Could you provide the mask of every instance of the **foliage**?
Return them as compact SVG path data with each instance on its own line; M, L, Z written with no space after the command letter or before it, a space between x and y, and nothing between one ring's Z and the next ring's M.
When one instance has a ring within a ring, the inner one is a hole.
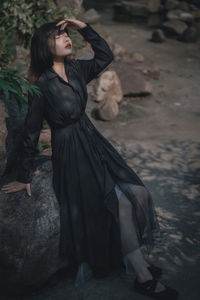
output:
M48 142L47 144L45 141L39 141L37 146L37 150L38 149L40 153L44 150L49 148Z
M14 70L8 67L11 62L15 59L16 51L16 45L19 45L29 49L30 47L31 38L35 30L43 24L47 22L59 21L64 18L71 18L76 17L77 13L78 13L76 9L70 6L59 8L55 0L41 0L37 1L27 0L1 0L0 5L0 41L1 45L0 50L0 86L7 100L10 101L12 94L17 101L19 109L20 119L22 118L22 110L24 102L24 92L30 92L31 96L33 93L40 94L40 92L37 86L29 83L20 73L20 70ZM70 36L72 40L74 48L79 48L79 44L77 44L73 37L74 33L72 32ZM68 33L71 33L70 29Z
M15 45L15 41L16 37L15 33L11 32L6 33L4 29L5 28L0 28L0 45L1 43L0 52L0 66L7 65L8 65L10 61L14 59L15 53L15 47L12 46Z
M19 39L26 48L30 46L30 39L35 29L39 27L43 24L47 22L51 22L59 20L63 18L72 17L76 15L76 10L71 6L59 8L54 0L42 0L38 1L26 0L13 0L7 1L3 0L1 6L0 5L1 10L0 14L1 22L5 28L11 29L15 29L17 33Z
M42 125L43 129L45 129L49 128L49 124L47 122L45 118L43 121L43 127Z
M0 56L0 66L5 65L13 58L12 53L10 54L17 43L29 50L30 46L31 39L33 32L43 24L47 22L59 21L64 18L72 17L72 18L76 16L77 10L71 6L63 7L58 7L55 0L41 0L37 1L27 0L1 0L0 5L0 41L1 45Z
M6 70L1 70L0 73L0 88L3 92L6 98L6 100L10 101L12 95L14 94L16 100L19 108L19 111L20 119L22 119L22 110L24 102L24 92L28 92L32 95L34 93L40 96L42 94L41 93L40 89L36 85L28 83L27 79L20 75L18 70L14 70L9 68Z

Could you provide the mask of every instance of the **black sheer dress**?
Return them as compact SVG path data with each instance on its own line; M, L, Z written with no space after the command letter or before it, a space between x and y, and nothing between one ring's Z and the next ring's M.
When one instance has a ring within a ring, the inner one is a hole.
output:
M107 43L87 22L87 27L78 30L85 40L89 42L94 52L94 58L87 60L73 59L65 64L66 74L69 82L64 81L52 68L46 69L36 82L42 92L42 96L33 96L26 118L24 130L22 165L16 179L21 182L30 183L34 174L32 168L43 120L47 121L51 130L52 157L53 175L52 184L58 201L60 205L60 245L59 254L67 257L77 268L76 286L88 279L92 274L97 277L103 277L112 270L127 267L125 258L126 254L141 246L145 245L148 251L154 246L154 233L158 232L159 228L151 194L137 175L127 164L119 153L95 127L85 112L87 101L87 89L86 85L110 64L115 57ZM134 226L135 232L130 230L129 235L124 234L120 224L119 213L119 200L122 193L131 206L126 205L125 215L123 226Z

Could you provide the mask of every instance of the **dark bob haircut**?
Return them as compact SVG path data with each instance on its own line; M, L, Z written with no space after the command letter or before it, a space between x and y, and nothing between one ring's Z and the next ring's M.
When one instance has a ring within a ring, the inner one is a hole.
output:
M30 65L28 73L28 78L29 76L30 81L35 82L43 72L44 71L48 68L52 67L53 63L53 54L50 45L49 40L53 41L53 47L55 47L55 39L56 35L58 35L63 32L60 30L61 24L60 26L56 26L57 22L53 22L49 23L46 23L41 26L35 31L31 40L30 59ZM67 28L63 30L69 35ZM69 60L67 59L69 58L65 57L65 61Z

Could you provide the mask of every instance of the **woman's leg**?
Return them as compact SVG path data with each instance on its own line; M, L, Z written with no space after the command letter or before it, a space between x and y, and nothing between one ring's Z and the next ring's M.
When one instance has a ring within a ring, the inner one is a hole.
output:
M134 268L139 282L142 282L153 279L152 275L148 269L148 264L145 260L142 252L139 243L132 214L132 210L133 206L131 202L121 190L117 185L117 193L119 201L119 212L120 226L121 238L124 256L125 254ZM140 201L147 201L146 198L148 196L145 188L137 185L129 184L129 187L135 195ZM160 291L166 288L158 281L155 291Z

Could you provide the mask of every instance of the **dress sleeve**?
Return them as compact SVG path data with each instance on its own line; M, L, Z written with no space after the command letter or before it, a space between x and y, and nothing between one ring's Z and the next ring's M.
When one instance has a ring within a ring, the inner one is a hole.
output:
M41 90L42 95L39 96L35 94L32 98L29 94L28 101L28 110L27 114L25 118L23 133L22 146L22 150L20 154L20 163L16 180L20 182L26 183L30 183L32 181L33 173L33 167L34 159L37 153L38 153L37 146L40 134L42 127L44 116L44 95ZM36 82L35 84L40 88L40 85Z
M87 23L86 24L88 25L83 28L79 29L78 28L79 33L83 36L85 40L89 42L94 52L94 56L92 59L86 60L79 59L75 60L79 63L81 70L81 71L87 85L92 79L93 79L113 61L114 57L114 55L109 46L107 42Z

